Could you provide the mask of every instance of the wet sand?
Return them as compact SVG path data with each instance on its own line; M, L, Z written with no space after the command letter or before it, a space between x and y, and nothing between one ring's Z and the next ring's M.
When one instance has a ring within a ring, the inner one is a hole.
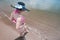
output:
M29 32L26 37L27 40L47 40L45 39L50 40L60 40L60 15L59 14L55 14L51 12L49 12L38 10L31 10L29 13L23 14L26 18L26 24L33 29L30 30L33 30ZM15 28L15 24L11 23L12 22L7 19L9 18L4 17L6 16L1 15L0 20L0 33L1 37L0 35L0 40L14 40L17 36L18 38L19 34ZM7 13L5 13L8 15L11 15ZM0 12L0 13L4 13L2 12Z

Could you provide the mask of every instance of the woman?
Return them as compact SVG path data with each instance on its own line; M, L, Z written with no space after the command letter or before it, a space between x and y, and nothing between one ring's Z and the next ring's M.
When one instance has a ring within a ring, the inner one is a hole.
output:
M22 15L20 14L26 11L30 11L29 10L25 8L25 4L22 2L18 2L17 4L19 5L14 6L12 5L10 6L16 9L11 13L10 20L14 23L16 24L16 28L20 34L20 38L26 37L25 36L28 32L28 27L25 26L25 17Z

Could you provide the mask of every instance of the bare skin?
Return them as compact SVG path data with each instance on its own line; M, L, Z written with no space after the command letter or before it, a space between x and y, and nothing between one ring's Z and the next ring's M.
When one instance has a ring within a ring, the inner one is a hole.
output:
M22 17L21 13L25 11L21 11L19 9L17 13L19 14L15 14L15 12L12 12L10 18L11 21L13 18L13 16L16 20L15 24L16 22L16 28L17 30L20 34L20 36L25 36L28 32L28 27L26 27L25 22L23 25L21 21L23 21L20 19L22 19L21 15Z

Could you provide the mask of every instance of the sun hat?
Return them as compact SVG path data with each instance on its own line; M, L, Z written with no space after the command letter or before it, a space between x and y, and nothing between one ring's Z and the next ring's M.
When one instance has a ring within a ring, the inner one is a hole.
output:
M13 6L17 9L20 9L26 11L31 11L29 10L25 7L25 3L21 2L18 2L17 5Z

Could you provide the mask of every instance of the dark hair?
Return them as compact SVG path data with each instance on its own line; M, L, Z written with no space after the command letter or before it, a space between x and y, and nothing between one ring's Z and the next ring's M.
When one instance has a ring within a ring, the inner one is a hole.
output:
M21 2L18 2L19 5L25 6L25 3Z
M21 9L15 8L18 10L23 11L25 10Z

